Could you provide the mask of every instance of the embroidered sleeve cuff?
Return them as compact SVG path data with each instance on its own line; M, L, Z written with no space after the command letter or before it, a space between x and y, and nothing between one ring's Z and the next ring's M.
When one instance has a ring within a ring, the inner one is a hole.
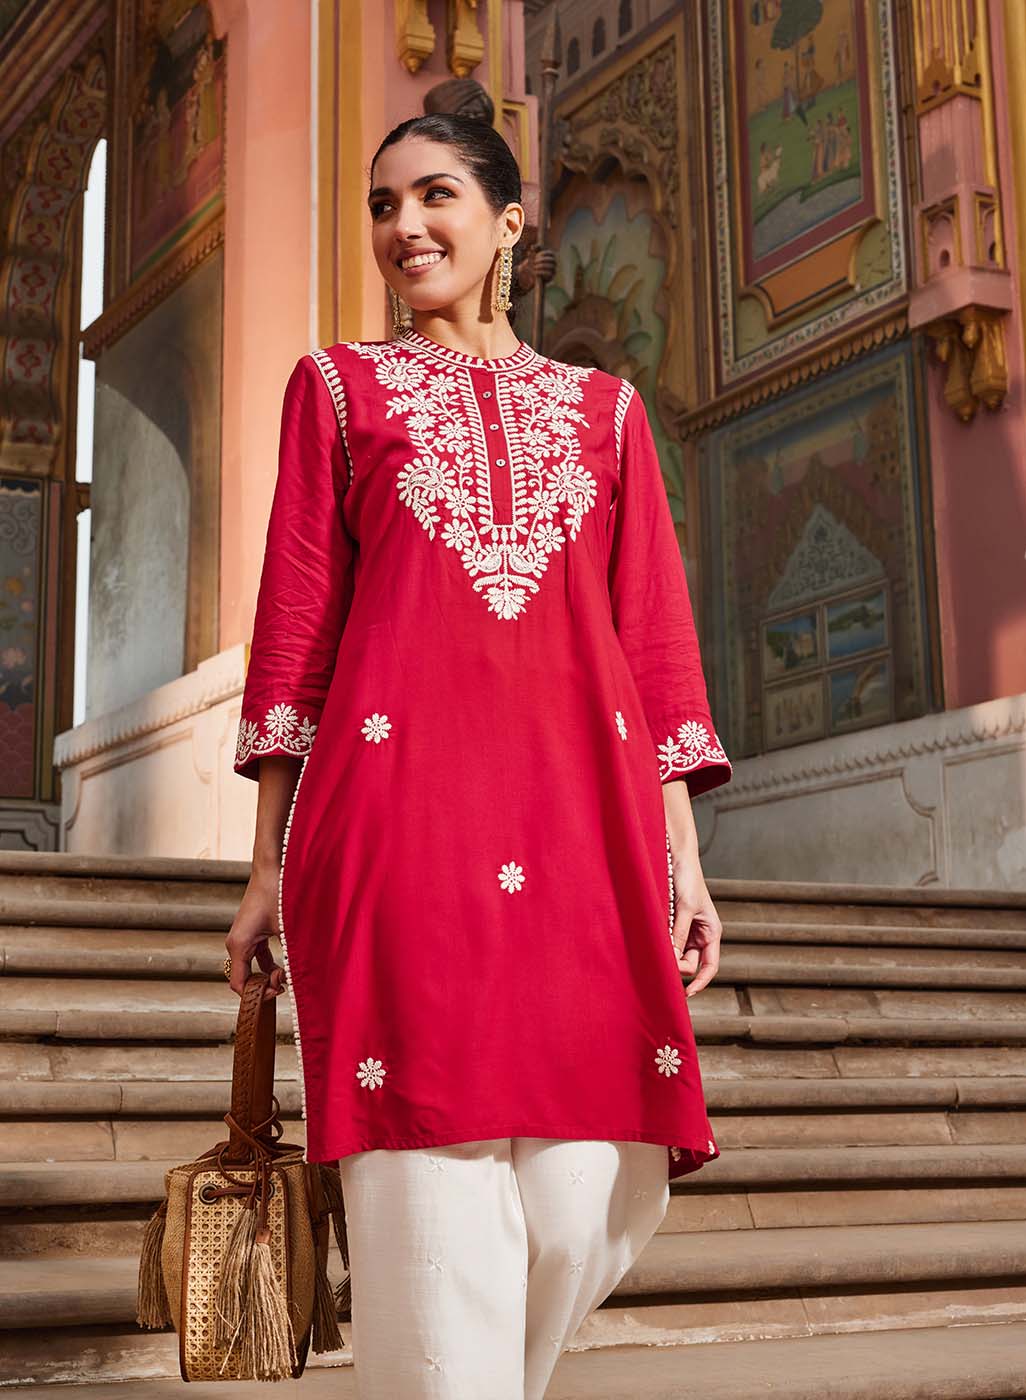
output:
M304 757L310 752L320 712L306 712L287 702L281 702L271 706L263 715L243 715L239 723L234 769L243 776L258 779L259 759L262 755L281 754Z
M718 736L711 725L700 719L690 719L684 721L657 746L659 764L660 780L664 782L685 776L691 796L696 796L728 781L732 773L732 767Z

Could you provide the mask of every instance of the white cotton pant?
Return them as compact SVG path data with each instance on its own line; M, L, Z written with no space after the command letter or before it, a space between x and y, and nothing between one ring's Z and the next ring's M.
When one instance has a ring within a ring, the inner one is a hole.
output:
M632 1265L665 1216L670 1196L666 1146L651 1143L518 1137L412 1149L373 1149L340 1159L352 1276L352 1342L358 1400L541 1400L564 1345Z

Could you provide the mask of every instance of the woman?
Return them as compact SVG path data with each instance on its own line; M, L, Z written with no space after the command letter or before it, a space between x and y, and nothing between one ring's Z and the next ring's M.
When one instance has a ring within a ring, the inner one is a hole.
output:
M517 338L506 314L514 248L525 225L519 173L510 149L492 128L466 118L433 114L402 123L385 138L372 163L369 199L374 253L385 284L413 310L389 341L347 342L301 356L286 386L278 476L268 530L235 768L260 782L252 876L228 940L232 988L241 993L253 958L271 974L270 995L286 984L266 942L280 927L303 1086L309 1160L340 1160L349 1231L354 1359L362 1399L538 1400L564 1344L625 1273L665 1216L670 1181L719 1155L706 1114L687 1000L716 975L721 928L701 871L690 797L729 779L731 767L712 725L682 564L644 404L627 380L545 357Z

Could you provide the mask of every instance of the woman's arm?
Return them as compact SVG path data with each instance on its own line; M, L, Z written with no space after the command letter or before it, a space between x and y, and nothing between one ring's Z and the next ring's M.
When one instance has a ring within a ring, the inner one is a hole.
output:
M261 758L257 782L259 786L251 875L225 944L232 961L230 984L233 991L242 996L254 957L261 970L271 974L265 1000L278 995L284 990L284 969L274 961L268 943L269 938L280 934L278 923L278 895L285 827L303 762L289 755L273 754Z
M339 412L314 355L303 355L287 381L283 402L277 478L269 516L234 762L235 771L259 784L251 877L225 945L232 958L231 987L241 996L254 958L271 977L267 998L280 994L285 973L272 959L267 940L278 933L278 894L284 833L303 758L310 752L334 673L336 653L352 599L354 548L340 508L346 487L346 463Z
M662 790L666 823L671 853L671 872L674 888L674 921L671 935L679 968L690 980L684 989L688 997L693 996L708 984L719 970L722 925L707 889L699 858L699 845L690 794L683 778L664 782Z
M720 925L702 875L691 798L730 780L732 767L713 725L685 572L654 441L643 400L628 382L624 380L614 420L620 424L619 489L611 516L609 583L613 623L634 677L659 761L675 904L672 937L681 970L693 976L685 991L690 997L703 988L718 971Z

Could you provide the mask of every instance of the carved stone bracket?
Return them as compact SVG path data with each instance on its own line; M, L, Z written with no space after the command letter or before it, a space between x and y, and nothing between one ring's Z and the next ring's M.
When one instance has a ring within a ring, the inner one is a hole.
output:
M924 331L932 340L937 359L948 367L944 391L946 402L964 423L971 421L981 402L991 410L1001 407L1008 389L1008 370L1003 312L972 305L961 309L956 316L942 318L925 326Z
M915 283L909 299L909 327L921 330L933 343L936 357L948 368L944 388L945 401L963 422L972 421L981 403L992 410L1003 405L1008 385L1006 319L1014 300L1006 255L993 107L993 82L987 9L981 0L913 0L910 14L916 70L916 119L923 195L914 208L916 255L913 265Z
M396 0L395 13L397 57L402 65L411 74L416 73L424 62L434 51L436 39L435 31L427 12L427 0Z
M484 53L484 42L477 23L477 0L448 0L448 41L447 60L450 71L457 77L467 77L481 61Z

